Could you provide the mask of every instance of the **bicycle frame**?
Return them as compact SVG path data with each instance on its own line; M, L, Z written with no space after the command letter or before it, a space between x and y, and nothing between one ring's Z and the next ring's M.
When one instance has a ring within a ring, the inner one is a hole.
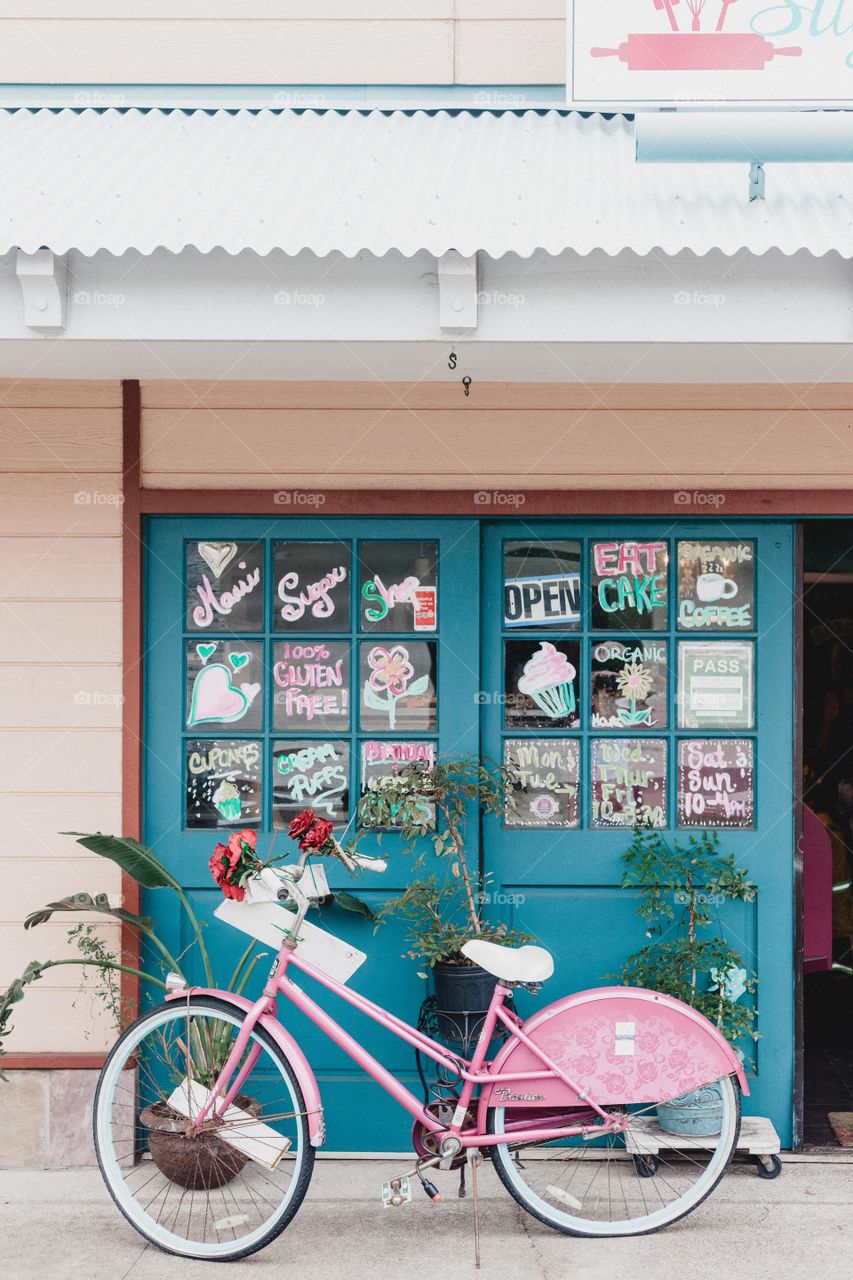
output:
M521 1020L504 1004L512 989L498 981L471 1060L458 1056L409 1024L301 958L293 947L284 944L261 998L249 1009L226 1064L194 1122L199 1128L214 1107L220 1116L235 1097L257 1061L261 1046L254 1046L240 1070L236 1071L255 1026L262 1017L275 1014L279 994L294 1004L380 1086L430 1132L457 1137L463 1147L479 1147L506 1142L508 1133L517 1132L528 1142L545 1142L580 1136L586 1139L620 1131L621 1115L604 1111L523 1032ZM378 1024L429 1057L463 1083L450 1127L439 1122L420 1100L292 980L287 971L293 965ZM540 1118L520 1120L507 1126L503 1134L486 1134L478 1124L465 1124L477 1088L483 1086L501 1087L557 1079L575 1096L584 1123L548 1124ZM506 1029L510 1038L524 1045L542 1065L540 1069L518 1072L493 1072L485 1056L498 1024ZM227 999L228 992L211 993Z

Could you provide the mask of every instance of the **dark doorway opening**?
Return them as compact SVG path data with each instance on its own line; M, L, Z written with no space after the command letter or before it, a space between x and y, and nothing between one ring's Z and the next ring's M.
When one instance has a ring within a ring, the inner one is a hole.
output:
M819 521L805 526L803 552L802 696L803 789L802 882L803 922L803 1141L806 1148L853 1146L853 817L853 521Z

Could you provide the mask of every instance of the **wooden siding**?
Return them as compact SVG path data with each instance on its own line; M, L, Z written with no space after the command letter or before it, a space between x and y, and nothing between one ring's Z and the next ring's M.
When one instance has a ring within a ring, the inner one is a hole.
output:
M21 925L33 908L75 892L106 893L118 904L122 887L118 870L84 852L62 830L119 830L121 774L121 393L117 382L0 381L0 759L0 876L8 887L0 913L0 988L31 961L69 955L66 934L71 921L60 918L27 934ZM109 1044L111 1032L96 1000L74 997L82 982L79 968L67 967L49 971L16 1013L9 1052L95 1052ZM111 948L119 946L118 929L110 924L102 933Z
M151 383L143 385L142 455L143 485L151 489L288 490L386 489L453 490L502 489L647 490L712 489L849 489L853 480L853 396L850 386L579 386L555 384L479 384L466 399L457 384Z
M10 0L0 19L0 81L9 83L144 84L552 84L564 81L565 0L257 0L148 0L146 4L115 0L93 0L75 5L73 19L61 0Z

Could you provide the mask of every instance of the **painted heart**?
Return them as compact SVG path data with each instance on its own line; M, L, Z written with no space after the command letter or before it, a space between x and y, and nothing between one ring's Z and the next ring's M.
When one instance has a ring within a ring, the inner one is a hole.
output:
M239 687L251 704L260 692L261 687L260 683L242 683Z
M236 673L250 661L252 655L248 652L233 652L228 655L228 659Z
M217 579L238 553L238 548L236 542L200 542L198 546L198 552Z
M205 643L197 643L195 647L202 664L205 664L215 651L217 647L217 642Z
M229 669L220 663L205 667L197 674L193 687L188 722L190 726L205 722L215 721L221 723L233 722L241 718L249 708L249 701L243 692L232 685Z

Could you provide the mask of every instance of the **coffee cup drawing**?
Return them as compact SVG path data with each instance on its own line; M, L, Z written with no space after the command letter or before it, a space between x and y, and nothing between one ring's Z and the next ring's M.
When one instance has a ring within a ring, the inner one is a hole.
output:
M738 591L738 585L734 580L725 578L722 574L714 572L705 572L698 577L696 590L699 600L707 603L734 597Z

